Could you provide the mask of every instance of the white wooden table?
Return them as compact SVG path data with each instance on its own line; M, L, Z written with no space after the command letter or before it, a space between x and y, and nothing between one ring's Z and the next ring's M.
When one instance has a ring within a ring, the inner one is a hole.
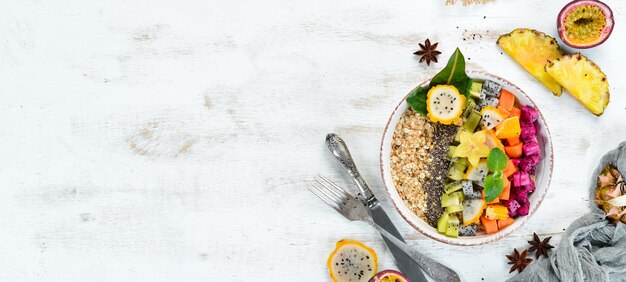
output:
M626 110L624 60L626 2L606 0L615 13L616 27L611 38L600 47L582 52L601 65L610 82L611 102L603 117L594 117L570 96L554 97L494 45L498 35L519 27L535 28L556 36L555 18L565 1L500 0L484 6L443 6L443 0L403 1L303 1L283 0L261 1L6 1L0 12L0 241L0 281L219 281L328 281L325 262L336 241L344 237L363 241L379 252L381 269L396 268L378 233L365 224L347 222L307 191L303 182L319 172L347 185L351 184L325 150L322 142L327 132L336 132L346 140L361 171L411 245L457 270L465 281L499 281L509 276L505 257L514 247L525 248L533 232L552 237L556 244L565 228L576 218L588 211L587 186L600 155L626 139ZM378 148L385 123L394 106L414 85L438 72L456 46L461 48L471 68L497 73L523 88L536 101L549 123L555 151L553 182L540 209L524 226L506 238L487 246L457 247L432 241L410 227L392 208L384 196L378 164ZM427 37L439 43L441 63L428 67L412 54Z

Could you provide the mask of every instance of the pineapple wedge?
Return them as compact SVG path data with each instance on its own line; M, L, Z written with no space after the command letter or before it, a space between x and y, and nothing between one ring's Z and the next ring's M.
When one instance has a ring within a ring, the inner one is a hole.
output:
M609 102L610 96L608 82L606 76L596 64L581 54L577 53L578 54L568 55L549 61L545 68L546 72L594 114L598 116L602 115Z
M501 35L497 41L497 43L503 50L532 75L540 81L555 95L560 96L562 93L562 87L551 77L545 71L545 66L549 60L553 60L559 58L564 54L558 45L555 39L541 32L525 28L514 29L510 34Z

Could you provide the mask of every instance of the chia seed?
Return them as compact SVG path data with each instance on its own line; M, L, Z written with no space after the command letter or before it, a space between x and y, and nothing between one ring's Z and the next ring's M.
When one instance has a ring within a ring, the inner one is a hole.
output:
M450 166L450 162L447 158L448 150L457 132L458 127L453 125L446 125L438 123L434 124L435 128L433 142L433 146L430 151L433 162L431 165L431 177L427 178L422 188L426 193L426 208L425 215L429 224L436 227L439 217L443 214L440 198L443 193L444 185L443 179L447 179L447 173Z

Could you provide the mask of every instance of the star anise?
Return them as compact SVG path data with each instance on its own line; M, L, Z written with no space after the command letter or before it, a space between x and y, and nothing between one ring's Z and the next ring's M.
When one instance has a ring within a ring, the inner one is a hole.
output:
M431 46L430 40L426 39L425 43L423 44L420 43L419 45L421 49L413 53L414 54L420 56L421 56L419 63L426 61L427 65L429 66L431 61L435 62L436 63L438 62L437 57L442 52L436 50L438 43L432 44Z
M531 252L535 252L535 256L537 260L541 255L543 255L548 258L548 250L554 248L553 246L548 243L551 238L552 237L548 237L543 240L544 241L540 240L540 239L536 233L533 233L533 240L528 242L528 243L533 246L528 249Z
M520 254L517 249L514 249L514 251L513 255L508 255L506 256L509 260L508 264L512 264L512 266L509 273L510 273L516 270L520 273L529 265L532 263L533 259L529 258L526 257L529 250L525 250Z

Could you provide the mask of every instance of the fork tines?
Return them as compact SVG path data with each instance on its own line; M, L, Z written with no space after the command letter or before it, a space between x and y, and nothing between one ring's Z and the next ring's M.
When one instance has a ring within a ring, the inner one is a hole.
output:
M336 209L340 209L341 204L345 204L346 201L351 195L334 183L325 177L319 174L314 177L314 181L307 188L313 193L325 202L330 206Z

